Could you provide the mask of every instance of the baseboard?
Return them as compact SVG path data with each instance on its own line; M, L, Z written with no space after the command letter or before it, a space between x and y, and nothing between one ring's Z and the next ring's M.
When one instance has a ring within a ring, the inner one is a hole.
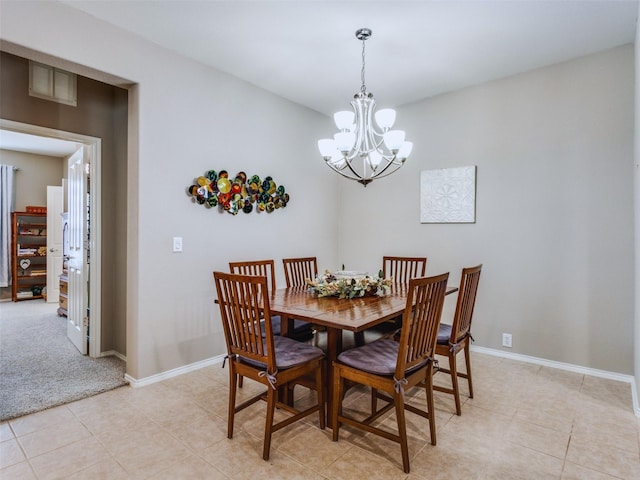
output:
M100 358L102 357L115 356L125 362L127 361L126 356L123 355L119 352L112 350L110 351L101 352L98 357Z
M181 367L154 375L140 379L136 379L125 373L125 378L130 384L134 388L146 386L155 383L171 378L187 373L209 366L217 364L222 362L227 355L220 355L208 359Z
M640 403L635 377L631 375L627 375L574 365L540 358L477 346L470 346L471 350L479 353L496 356L538 365L565 370L577 373L619 381L631 384L633 410L636 416L640 417Z
M479 353L496 356L558 369L629 383L631 385L633 409L636 416L640 417L640 406L635 378L630 375L626 375L559 362L525 355L518 354L477 346L471 346L471 350ZM137 379L125 374L125 378L130 384L134 388L148 385L203 368L223 362L226 355L220 355L218 356L141 379Z

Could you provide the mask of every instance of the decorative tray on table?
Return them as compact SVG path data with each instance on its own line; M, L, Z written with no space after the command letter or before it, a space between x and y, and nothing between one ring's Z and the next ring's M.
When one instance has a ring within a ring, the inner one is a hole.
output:
M325 271L325 273L317 276L314 280L307 280L307 285L312 292L316 293L318 297L335 296L339 298L353 298L376 295L378 291L387 289L392 283L391 279L384 279L381 270L376 277L365 272L341 270L334 272Z

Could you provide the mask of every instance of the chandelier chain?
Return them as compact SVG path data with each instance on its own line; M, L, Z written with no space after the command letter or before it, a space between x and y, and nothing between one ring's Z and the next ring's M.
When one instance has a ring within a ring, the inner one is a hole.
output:
M361 88L361 92L366 94L365 75L365 38L363 38L362 43L362 60L361 81L362 83Z

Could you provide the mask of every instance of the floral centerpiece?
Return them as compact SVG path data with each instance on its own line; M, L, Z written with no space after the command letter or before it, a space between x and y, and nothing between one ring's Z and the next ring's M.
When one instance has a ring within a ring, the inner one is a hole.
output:
M317 276L314 280L307 279L307 285L312 292L316 293L318 297L336 296L340 298L353 298L376 295L378 291L387 289L392 283L392 279L384 279L381 270L376 277L360 272L351 272L341 271L332 273L326 270L325 273Z

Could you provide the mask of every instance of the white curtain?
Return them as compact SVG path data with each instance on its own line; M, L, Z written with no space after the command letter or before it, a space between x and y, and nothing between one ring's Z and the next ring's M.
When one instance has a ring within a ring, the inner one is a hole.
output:
M10 165L0 165L0 287L8 287L11 283L11 218L11 213L14 209L15 196L14 193L14 167Z

